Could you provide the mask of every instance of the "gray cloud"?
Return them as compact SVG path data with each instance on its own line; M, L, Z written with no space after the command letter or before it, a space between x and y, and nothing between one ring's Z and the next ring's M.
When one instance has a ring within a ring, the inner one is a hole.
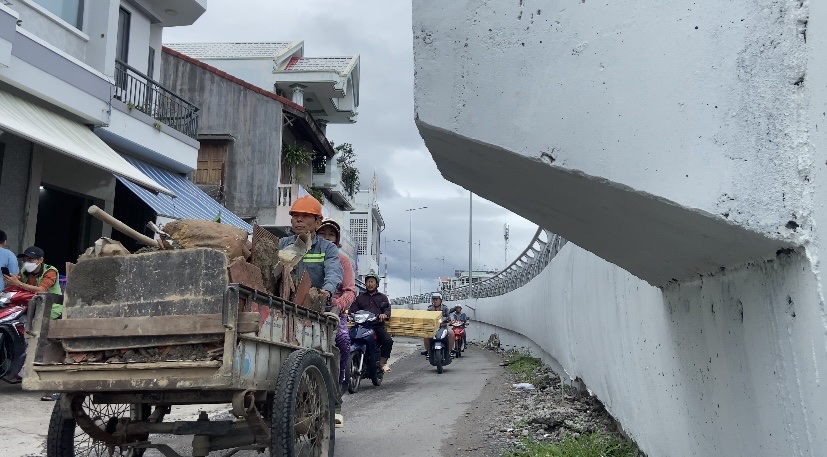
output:
M383 235L381 270L388 266L390 296L408 295L409 239L413 239L413 276L420 278L415 291L435 289L438 277L453 274L454 269L468 269L468 191L443 179L420 138L414 123L411 3L403 1L355 0L338 1L326 0L287 3L268 0L242 0L230 2L210 2L207 11L195 25L165 30L164 42L272 41L304 40L306 56L339 56L360 54L361 72L359 118L355 125L329 125L328 137L337 144L347 142L353 145L364 184L369 183L374 171L380 181L379 202L387 227ZM536 229L535 225L477 196L474 208L474 243L483 242L474 246L474 268L500 268L504 265L502 226L507 220L512 229L508 263L524 249ZM429 207L411 214L412 237L408 237L409 215L405 208ZM394 238L406 242L391 242Z

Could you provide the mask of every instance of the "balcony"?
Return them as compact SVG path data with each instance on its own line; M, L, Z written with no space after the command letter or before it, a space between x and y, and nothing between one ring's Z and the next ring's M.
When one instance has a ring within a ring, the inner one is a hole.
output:
M277 205L275 225L277 227L289 227L291 218L289 212L290 208L298 197L300 193L305 194L307 193L301 185L294 183L292 184L278 184L277 189Z
M135 109L176 130L192 138L197 139L199 108L170 91L134 68L121 61L116 61L115 78L115 98L127 104L130 109Z

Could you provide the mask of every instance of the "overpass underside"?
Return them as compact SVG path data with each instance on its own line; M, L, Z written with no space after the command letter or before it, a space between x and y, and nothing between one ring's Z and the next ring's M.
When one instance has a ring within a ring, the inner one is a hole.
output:
M827 399L819 374L827 368L827 323L819 258L827 197L824 173L827 162L827 2L753 0L650 3L628 0L609 2L548 2L536 0L439 2L413 1L417 125L442 174L447 178L571 241L537 279L507 295L478 300L483 320L527 335L591 388L649 455L827 455L827 437L823 425ZM503 312L508 303L526 303L518 313Z

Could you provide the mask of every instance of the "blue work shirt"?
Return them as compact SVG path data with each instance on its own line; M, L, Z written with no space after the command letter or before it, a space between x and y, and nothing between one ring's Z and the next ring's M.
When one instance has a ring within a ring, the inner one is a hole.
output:
M5 267L9 269L10 274L15 276L19 274L19 269L17 257L9 250L5 248L0 248L0 267ZM4 280L0 274L0 287L1 285L0 291L5 290L5 285Z
M299 282L304 271L308 272L312 287L329 291L333 295L342 281L343 274L338 247L333 243L319 236L314 235L311 247L296 268L297 278ZM296 234L279 239L279 250L283 249L296 241Z

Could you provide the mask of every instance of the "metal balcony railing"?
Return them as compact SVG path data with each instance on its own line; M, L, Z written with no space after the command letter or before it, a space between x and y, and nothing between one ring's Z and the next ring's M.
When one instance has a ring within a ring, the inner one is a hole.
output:
M494 276L485 280L471 285L471 290L468 285L451 290L438 291L443 295L445 301L465 300L469 298L469 289L473 298L484 298L503 295L523 286L543 271L564 245L567 241L563 238L539 227L534 237L525 250L507 267ZM396 306L417 304L430 302L431 292L423 294L398 298L391 300L391 304Z
M199 108L159 84L139 71L123 62L118 60L115 69L115 97L128 105L132 109L140 111L178 131L192 138L197 139Z

